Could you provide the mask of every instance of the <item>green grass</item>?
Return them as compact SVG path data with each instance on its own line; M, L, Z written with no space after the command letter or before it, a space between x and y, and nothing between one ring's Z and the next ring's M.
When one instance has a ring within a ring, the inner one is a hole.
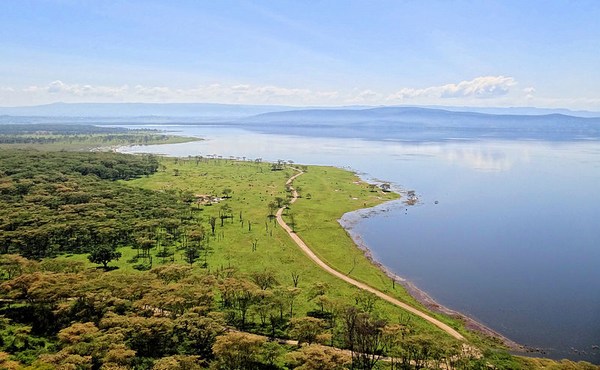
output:
M383 202L399 198L398 194L379 191L371 192L366 183L362 182L352 173L334 167L310 167L309 171L296 179L294 185L301 189L300 193L301 197L292 207L292 211L295 215L296 232L311 248L321 259L339 271L357 280L364 282L389 294L395 295L404 300L412 300L401 288L393 289L391 280L379 269L374 267L337 221L345 213L361 208L372 207ZM310 200L306 195L311 194Z
M292 272L300 275L299 287L303 290L304 299L298 299L298 312L313 310L318 306L313 302L308 302L307 296L311 286L317 282L325 282L330 288L328 295L331 299L352 303L359 289L339 280L323 271L305 256L273 219L268 218L268 204L276 197L286 197L285 182L294 172L291 168L280 171L270 171L270 164L262 164L224 160L205 160L164 158L164 169L149 177L126 182L130 185L161 191L188 191L198 195L222 195L223 189L232 189L231 197L211 206L193 206L200 224L210 233L209 216L218 216L221 206L228 204L233 210L234 220L226 220L222 228L218 220L215 235L209 242L214 252L208 257L209 270L232 266L245 273L269 269L275 272L278 280L283 286L292 286ZM337 221L344 213L361 208L374 206L386 201L399 198L397 194L371 191L355 174L337 168L310 166L306 174L299 177L294 185L299 186L304 197L291 206L290 212L294 213L298 233L321 258L333 267L353 277L417 307L424 308L418 303L398 284L393 290L391 280L365 257ZM384 315L395 320L399 316L408 316L405 311L381 300L379 306ZM436 328L417 317L412 317L411 322L422 330L442 333ZM459 330L462 326L458 321L438 315L442 319ZM252 242L257 242L257 251L252 251ZM177 261L183 262L181 256L176 256ZM123 267L124 256L118 265ZM305 196L310 193L311 200ZM249 231L248 222L252 225Z
M337 221L343 214L362 208L368 208L399 197L397 193L384 192L377 188L371 189L368 184L361 180L353 173L334 167L311 166L308 171L294 181L294 185L299 188L301 197L292 207L296 224L295 231L322 260L339 271L355 279L365 283L379 290L425 311L428 311L400 286L392 284L392 280L380 269L374 265L356 245L352 239ZM457 329L461 329L461 325L455 320L442 315L431 314Z

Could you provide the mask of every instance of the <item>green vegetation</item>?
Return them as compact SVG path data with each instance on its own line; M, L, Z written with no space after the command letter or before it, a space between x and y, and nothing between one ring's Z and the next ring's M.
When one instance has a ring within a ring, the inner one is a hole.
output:
M200 140L196 138L167 135L155 130L147 130L139 129L133 130L115 127L103 127L79 124L1 124L0 129L0 149L25 149L57 151L62 150L72 151L93 150L100 148L108 149L114 147L128 145L172 144Z
M66 252L73 253L86 253L97 247L106 246L114 249L119 246L135 245L142 249L148 234L156 233L158 228L176 228L181 221L191 218L189 207L174 194L163 194L122 185L114 180L150 175L158 169L158 159L152 156L132 156L110 153L31 152L21 151L0 151L0 198L4 206L0 210L0 245L3 253L18 253L27 257L41 258Z
M276 166L258 161L215 160L197 157L182 159L102 153L0 151L0 249L0 276L4 280L0 287L0 368L93 369L344 369L411 369L415 368L488 369L523 369L547 366L585 369L586 364L562 364L517 358L487 346L489 342L468 334L481 350L468 350L433 326L325 273L303 255L274 220L274 211L288 203L289 195L284 183L295 171L281 162ZM286 219L317 254L335 268L413 305L420 306L364 257L336 221L344 212L397 198L395 194L370 188L352 174L334 167L311 167L294 183L303 197L286 210ZM442 318L465 333L459 321ZM294 342L279 342L290 338L309 345L300 347Z

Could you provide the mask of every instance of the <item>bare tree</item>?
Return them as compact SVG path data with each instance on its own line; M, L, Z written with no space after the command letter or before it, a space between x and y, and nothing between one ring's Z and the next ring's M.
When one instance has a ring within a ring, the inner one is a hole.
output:
M292 272L291 274L293 282L293 285L295 289L298 285L300 274L296 272Z
M211 232L213 236L215 235L215 231L216 223L217 218L213 216L210 216L209 221L209 223L211 227Z

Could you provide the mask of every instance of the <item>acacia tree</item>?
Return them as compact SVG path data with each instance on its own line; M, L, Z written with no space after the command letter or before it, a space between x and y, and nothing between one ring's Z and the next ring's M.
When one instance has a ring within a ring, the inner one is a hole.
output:
M325 324L323 320L317 318L311 317L304 317L300 318L294 318L290 320L291 329L290 333L292 337L297 339L300 345L303 343L308 343L309 345L316 341L318 336L324 331Z
M316 300L320 308L321 312L324 312L325 300L325 296L329 289L329 284L321 282L315 282L312 286L309 292L309 296L311 300Z
M298 272L292 272L291 274L294 288L296 288L298 286L300 275Z
M150 254L150 250L154 247L155 243L155 241L154 240L147 237L140 237L135 239L135 246L137 247L138 253L138 258L139 256L139 250L141 249L143 258L147 258Z
M286 364L295 369L308 370L342 370L347 369L346 365L350 364L350 357L342 351L339 351L332 348L318 345L312 345L310 346L302 347L299 351L293 352L286 356Z
M206 361L199 356L174 355L172 356L164 357L155 361L152 370L201 370L206 369Z
M195 245L188 245L184 250L185 258L186 262L188 262L191 266L200 256L200 249Z
M98 246L92 250L88 257L88 260L93 263L102 264L104 269L108 269L108 263L113 260L117 260L121 257L121 253L108 246L102 245L104 246Z
M119 334L115 335L109 335L102 332L91 322L85 323L76 323L60 331L57 336L62 348L60 351L54 354L45 354L41 356L39 361L33 364L35 368L47 368L48 364L55 366L62 369L91 369L95 366L109 369L130 368L136 353L125 345L123 336Z
M406 354L404 343L407 336L411 331L407 324L399 323L387 325L382 329L382 331L386 345L386 353L390 359L389 365L391 370L397 370L410 368L410 358ZM447 368L452 369L452 366Z
M293 287L295 288L288 288L286 292L285 296L288 302L290 310L290 317L293 317L295 300L299 295L301 293L301 289L299 288Z
M251 274L251 277L255 284L259 286L263 290L269 289L278 284L278 282L275 276L275 272L269 269L265 269L261 271L256 271Z
M275 201L273 201L268 203L269 215L269 217L274 217L275 213L280 206L277 205L279 204Z
M363 312L370 313L374 311L377 301L377 297L372 293L365 291L361 290L354 295L354 298L356 307L360 308Z
M213 236L215 235L215 231L216 223L217 218L213 216L210 216L209 219L209 223L211 228L211 232Z
M262 347L266 341L266 338L251 334L237 332L233 332L217 337L212 349L216 358L215 365L215 369L232 370L240 370L257 368L260 361L260 355Z
M221 221L221 227L225 226L224 225L224 220L228 218L233 218L232 211L231 207L227 204L222 205L219 212L219 216Z
M382 356L386 341L383 329L387 323L383 320L377 319L364 312L360 312L356 307L348 307L344 315L344 336L346 344L352 353L352 368L363 370L369 370L373 369Z
M227 278L220 284L219 288L221 292L223 307L232 309L239 314L239 319L233 318L243 330L246 324L247 315L249 310L257 301L259 294L262 290L251 281L233 278Z
M9 280L31 269L35 264L34 262L29 260L24 257L14 254L5 254L0 257L0 275L7 278Z
M289 216L289 223L291 227L293 232L295 232L296 222L294 213L289 213L288 218Z
M215 342L217 337L225 332L225 323L221 314L217 313L212 313L207 316L202 316L194 312L188 312L179 317L175 320L174 335L183 339L180 345L181 350L186 354L191 355L197 355L205 359L209 359L213 358L212 347Z
M275 197L274 200L277 207L278 208L280 208L284 206L285 204L285 199L281 197L277 196L279 197Z
M191 265L200 257L200 253L203 248L203 243L205 239L204 229L201 227L188 231L186 234L186 245L184 246L184 250L186 261Z
M256 303L252 306L253 310L258 316L260 320L261 326L266 326L268 319L273 316L273 312L276 308L273 298L273 293L269 290L263 290L257 293Z

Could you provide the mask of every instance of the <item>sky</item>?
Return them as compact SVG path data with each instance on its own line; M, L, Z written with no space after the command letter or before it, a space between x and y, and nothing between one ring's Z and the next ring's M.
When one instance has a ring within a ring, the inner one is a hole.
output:
M563 1L511 0L494 1L426 0L361 1L315 0L308 1L148 0L1 0L0 5L0 106L22 106L64 102L190 102L295 105L300 106L381 105L431 105L497 107L526 106L600 111L600 0Z

